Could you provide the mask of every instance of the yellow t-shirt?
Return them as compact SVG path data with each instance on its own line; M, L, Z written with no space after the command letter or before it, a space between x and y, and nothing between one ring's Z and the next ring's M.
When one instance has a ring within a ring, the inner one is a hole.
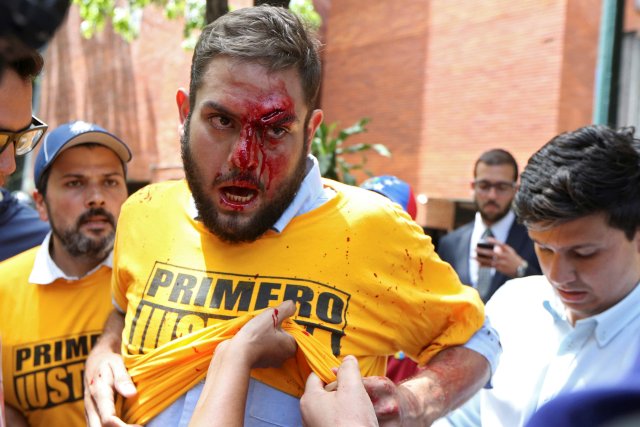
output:
M0 335L2 343L2 367L5 402L23 413L31 426L62 427L86 426L83 399L83 382L84 364L88 353L99 336L108 315L112 310L110 291L111 269L103 266L90 275L76 281L58 280L46 286L29 283L28 278L33 268L39 246L0 263Z
M483 324L483 306L475 290L461 284L452 268L437 257L430 239L406 213L383 197L359 188L324 180L324 185L335 189L336 196L318 208L294 218L281 233L270 231L253 243L230 244L220 240L191 216L189 188L184 181L154 184L131 196L122 209L118 226L114 256L113 292L116 303L126 311L123 344L124 355L141 355L194 331L291 299L299 306L294 320L339 359L348 353L358 357L363 375L384 375L387 357L400 349L423 365L443 348L464 343ZM279 370L265 369L253 371L252 376L286 393L300 397L304 389L288 375L286 366Z

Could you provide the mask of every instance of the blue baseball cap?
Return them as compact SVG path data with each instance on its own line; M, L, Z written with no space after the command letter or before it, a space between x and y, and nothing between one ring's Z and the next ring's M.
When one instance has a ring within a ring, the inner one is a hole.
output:
M363 182L359 187L379 193L402 206L405 211L415 220L417 213L417 206L415 197L409 184L402 180L394 176L388 175L373 177Z
M79 145L95 143L110 149L119 157L122 162L126 173L126 163L130 161L132 157L129 147L120 139L96 124L80 121L74 121L61 125L47 134L35 160L34 171L34 177L36 188L42 189L44 183L40 182L44 173L64 150Z

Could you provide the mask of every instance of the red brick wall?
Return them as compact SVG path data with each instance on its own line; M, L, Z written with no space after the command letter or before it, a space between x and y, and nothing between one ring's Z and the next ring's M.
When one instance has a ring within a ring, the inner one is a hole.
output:
M339 127L346 127L363 117L372 117L368 133L352 138L356 142L382 143L393 148L393 160L381 159L375 154L370 155L370 165L376 172L394 174L410 182L417 182L421 162L417 155L421 139L421 125L423 114L422 88L425 84L428 11L427 2L405 1L389 1L373 2L361 0L341 0L332 2L326 31L326 38L322 107L326 113L325 122L339 121Z
M373 159L370 163L376 174L394 173L410 182L418 193L424 193L431 197L468 198L473 164L482 151L495 147L507 148L523 166L530 154L559 131L591 121L592 86L600 9L599 0L520 0L488 0L481 2L458 0L419 2L408 0L374 3L364 0L341 0L332 2L328 21L323 106L328 122L337 120L346 125L363 116L371 117L370 132L356 140L385 143L393 150L392 161Z
M79 35L80 21L75 4L71 9L67 21L58 32L47 49L42 84L42 94L39 114L52 128L67 121L79 119L97 123L125 140L135 154L129 166L129 179L138 181L159 180L182 176L177 128L179 124L175 97L178 86L188 87L191 53L181 48L182 36L182 22L166 20L160 10L151 7L144 10L142 26L142 36L129 44L113 33L109 25L88 41Z
M523 166L530 154L555 134L590 122L601 0L485 0L477 3L466 0L442 0L422 1L316 0L316 6L325 19L321 34L324 41L324 77L321 99L327 122L338 121L344 128L363 116L372 118L367 134L355 137L352 142L384 143L394 152L391 161L371 153L369 167L377 174L395 174L411 183L417 192L433 197L468 198L473 162L482 151L496 146L511 150ZM182 50L182 22L167 21L159 9L145 9L141 37L129 45L108 29L87 42L79 36L79 19L74 5L67 24L59 31L47 52L40 115L52 126L74 118L94 121L122 136L135 151L129 177L135 180L159 180L182 175L177 131L178 119L174 100L176 87L188 85L191 52Z
M595 74L597 63L597 49L599 37L600 13L593 13L601 9L601 0L569 0L567 8L565 27L563 62L562 67L558 122L556 132L558 133L573 130L592 123Z

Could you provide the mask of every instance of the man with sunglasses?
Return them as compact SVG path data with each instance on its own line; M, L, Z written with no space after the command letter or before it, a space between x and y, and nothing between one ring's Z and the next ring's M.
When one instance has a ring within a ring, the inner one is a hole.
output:
M474 179L471 183L474 202L477 208L475 219L445 236L440 240L437 251L441 258L451 264L458 274L462 282L474 286L479 292L485 303L497 289L508 279L542 273L534 251L533 244L524 226L518 223L511 207L517 188L518 164L510 153L502 149L492 149L482 154L475 163L474 172Z
M48 224L40 220L37 212L19 201L7 190L3 188L9 175L15 171L16 165L15 157L30 152L42 138L47 128L46 124L32 115L32 81L40 72L43 66L43 59L35 50L31 54L16 61L7 63L0 77L0 261L29 249L41 243L49 229Z

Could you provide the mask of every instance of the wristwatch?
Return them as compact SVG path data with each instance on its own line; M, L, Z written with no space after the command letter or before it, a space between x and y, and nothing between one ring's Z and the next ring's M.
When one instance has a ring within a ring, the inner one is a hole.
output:
M526 273L526 269L528 268L528 263L526 260L522 260L524 261L517 267L516 272L516 277L519 278L524 277Z

